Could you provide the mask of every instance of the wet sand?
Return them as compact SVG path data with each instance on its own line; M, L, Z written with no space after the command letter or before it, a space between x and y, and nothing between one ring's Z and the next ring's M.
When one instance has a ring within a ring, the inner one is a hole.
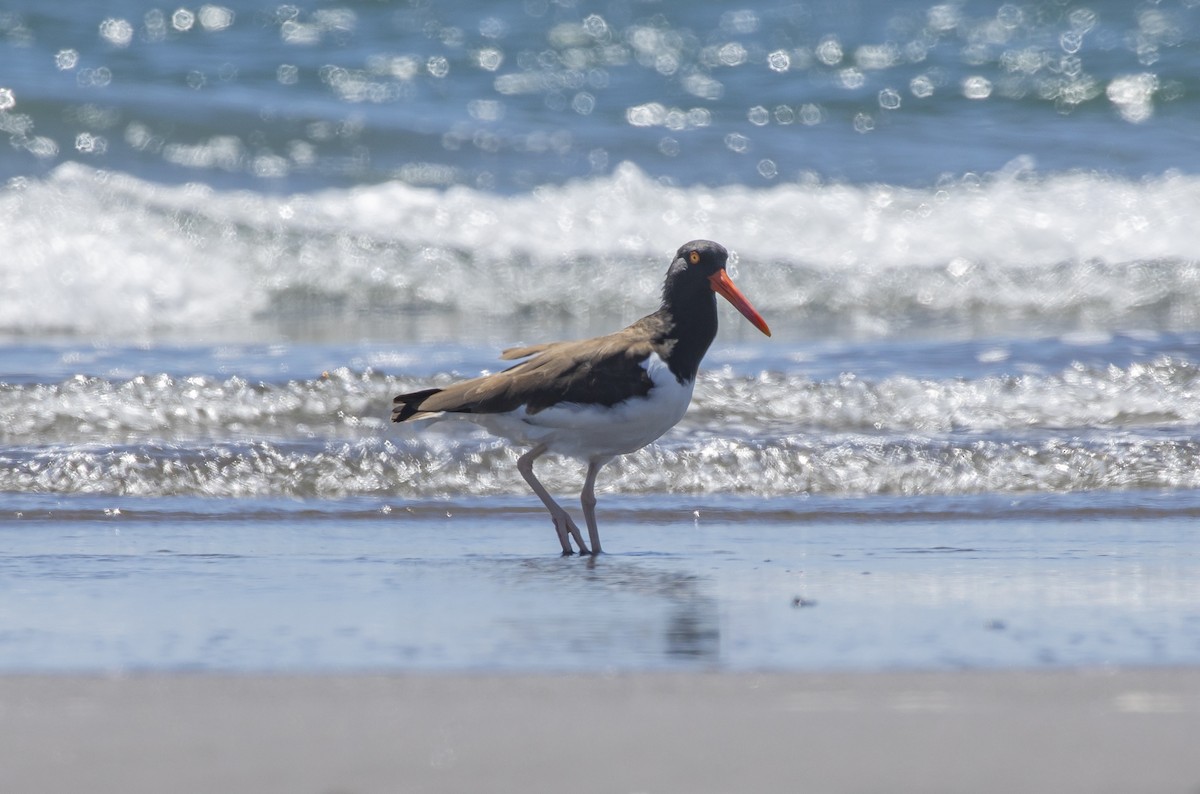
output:
M254 676L248 675L0 676L0 765L6 792L121 794L215 792L358 794L377 792L566 791L579 792L1200 792L1200 669L792 674L640 673L613 675L380 675Z

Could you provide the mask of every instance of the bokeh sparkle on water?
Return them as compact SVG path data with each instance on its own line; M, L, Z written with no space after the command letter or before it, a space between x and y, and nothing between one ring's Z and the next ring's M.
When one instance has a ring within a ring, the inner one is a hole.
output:
M239 185L266 179L268 190L399 178L414 184L463 184L506 191L604 173L630 158L654 176L684 184L789 181L802 174L926 184L944 172L997 168L1020 152L1021 138L1040 135L1045 168L1152 169L1181 165L1186 148L1173 134L1117 158L1063 140L1065 130L1106 139L1122 125L1181 126L1195 103L1198 21L1193 4L899 3L797 3L724 10L714 6L528 2L501 10L479 3L444 5L415 3L319 8L289 4L144 10L139 4L13 6L0 17L0 59L7 63L0 101L0 127L19 153L0 175L37 171L69 159L176 180L196 178ZM1005 122L978 128L1002 154L983 163L960 149L960 121L975 126L984 117ZM881 137L893 156L877 158ZM974 104L997 106L979 115Z

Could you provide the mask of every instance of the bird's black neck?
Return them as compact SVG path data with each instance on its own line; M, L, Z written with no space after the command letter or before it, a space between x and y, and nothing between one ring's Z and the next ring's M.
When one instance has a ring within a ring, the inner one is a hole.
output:
M706 281L688 283L682 279L669 280L664 287L662 305L656 314L662 322L662 340L671 344L665 360L671 371L681 383L694 381L701 361L716 336L718 324L715 294Z

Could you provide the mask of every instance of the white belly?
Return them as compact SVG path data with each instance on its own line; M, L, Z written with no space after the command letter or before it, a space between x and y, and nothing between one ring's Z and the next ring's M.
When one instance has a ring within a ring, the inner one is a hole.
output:
M644 365L654 385L647 396L633 398L610 407L572 403L562 403L533 414L527 414L523 408L506 414L458 414L458 416L475 421L496 435L530 445L545 444L549 451L583 459L604 459L636 451L661 436L681 419L689 406L694 384L689 381L681 385L658 355L651 355Z

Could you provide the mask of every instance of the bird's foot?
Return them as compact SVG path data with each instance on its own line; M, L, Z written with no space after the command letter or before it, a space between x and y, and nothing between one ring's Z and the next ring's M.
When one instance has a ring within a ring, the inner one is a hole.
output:
M553 515L553 523L563 549L563 556L569 556L573 553L571 545L573 539L580 555L590 555L591 553L583 539L580 531L569 515L565 511L560 515Z

